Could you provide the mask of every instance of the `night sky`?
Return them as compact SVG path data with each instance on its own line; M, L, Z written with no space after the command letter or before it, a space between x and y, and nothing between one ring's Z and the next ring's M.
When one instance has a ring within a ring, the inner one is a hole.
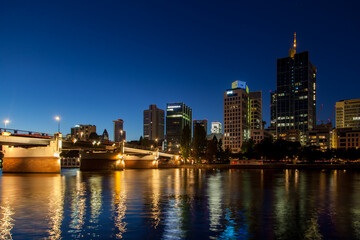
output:
M9 128L39 131L52 133L57 131L56 114L61 116L61 131L67 134L75 124L95 124L100 135L105 127L113 139L113 120L123 118L128 140L140 139L143 129L143 110L153 103L164 109L169 102L183 102L193 108L193 119L207 119L211 121L223 121L223 92L230 87L234 80L246 81L251 91L263 90L263 119L270 124L270 101L269 90L276 90L276 58L288 57L288 51L292 44L293 33L297 32L297 52L309 50L312 63L318 68L317 83L317 107L324 106L319 119L326 121L331 116L335 102L343 99L360 98L359 63L360 16L358 12L360 5L357 1L346 2L336 1L269 1L82 1L30 1L2 0L0 4L0 76L2 87L0 98L1 104L0 118L2 128L4 119L10 119Z

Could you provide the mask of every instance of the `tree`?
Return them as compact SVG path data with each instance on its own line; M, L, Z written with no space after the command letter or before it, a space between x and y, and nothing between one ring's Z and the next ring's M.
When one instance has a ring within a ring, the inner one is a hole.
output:
M186 125L183 129L181 136L180 143L181 154L183 159L184 159L186 163L190 155L191 147L191 131L189 125Z
M247 140L242 143L241 149L241 153L242 153L248 158L254 158L256 157L255 150L255 141L251 138Z
M90 133L89 137L89 141L98 141L99 139L99 137L97 133L95 132L91 132L93 133Z
M274 148L274 144L272 140L269 138L264 138L260 143L255 146L255 151L262 157L266 159L273 159L274 154L273 153Z
M202 158L203 158L205 154L206 144L207 146L206 139L206 133L205 128L199 125L195 125L194 132L194 136L192 144L192 149L193 149L192 153L195 160L195 161L199 163L201 159Z
M207 141L206 154L206 159L210 162L214 162L216 160L218 147L218 142L216 136L214 136L212 140Z

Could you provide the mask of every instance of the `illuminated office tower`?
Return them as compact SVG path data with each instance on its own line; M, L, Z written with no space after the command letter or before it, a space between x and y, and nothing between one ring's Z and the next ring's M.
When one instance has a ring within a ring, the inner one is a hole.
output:
M230 148L232 152L240 152L242 143L250 138L250 110L249 91L248 87L245 82L240 81L236 81L232 83L232 88L225 91L223 95L224 103L224 122L224 131L223 140L224 138L223 146L225 149Z
M167 112L166 121L166 137L168 150L172 152L178 152L180 148L180 141L183 130L188 125L190 132L190 136L191 138L192 122L192 109L184 103L168 103L166 111Z
M360 99L352 99L350 100L344 100L337 102L336 103L336 128L360 128Z
M164 139L164 124L165 118L164 120L165 111L161 109L157 108L157 106L155 105L150 105L148 110L144 110L143 117L143 133L144 139L155 140L157 140L156 139L160 141Z
M222 124L219 122L211 122L211 134L221 134L222 132Z
M306 137L306 132L313 129L316 124L316 71L317 73L316 67L311 64L309 57L309 52L307 51L296 53L296 34L295 32L294 40L294 44L293 48L289 50L289 57L277 59L277 85L276 94L271 96L276 98L274 101L276 109L275 119L272 119L272 123L275 123L276 131L276 137L281 138L287 135L289 132L298 134L298 139L304 144Z

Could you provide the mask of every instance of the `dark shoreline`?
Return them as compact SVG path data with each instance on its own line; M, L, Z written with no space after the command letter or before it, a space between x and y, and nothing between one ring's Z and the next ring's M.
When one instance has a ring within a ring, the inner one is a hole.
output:
M320 169L348 170L352 170L352 169L356 170L360 170L360 164L274 164L252 165L241 165L219 164L195 164L193 165L181 165L177 167L180 168L186 168L209 169L315 169L322 170ZM169 166L170 167L165 166L163 167L165 168L172 168Z

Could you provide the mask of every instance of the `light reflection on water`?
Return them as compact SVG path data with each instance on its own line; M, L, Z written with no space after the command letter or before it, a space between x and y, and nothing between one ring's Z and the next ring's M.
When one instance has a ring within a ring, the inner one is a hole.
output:
M353 239L360 239L360 172L335 170L329 171L281 170L242 170L236 169L224 170L184 169L150 169L148 170L127 170L108 173L92 173L75 170L63 170L62 175L50 174L0 174L0 239L130 239Z

